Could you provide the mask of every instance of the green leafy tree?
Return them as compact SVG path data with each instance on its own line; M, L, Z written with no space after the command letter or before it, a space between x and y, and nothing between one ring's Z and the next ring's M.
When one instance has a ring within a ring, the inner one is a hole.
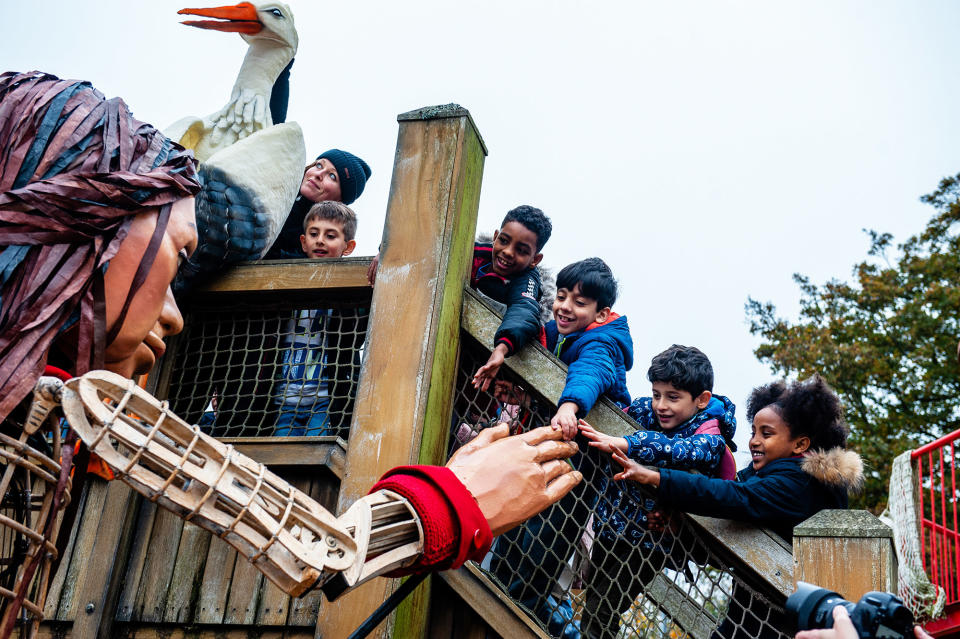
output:
M775 306L749 298L746 307L751 332L764 340L754 353L777 374L802 379L818 371L841 396L851 430L850 445L864 457L867 479L865 489L855 505L879 512L887 503L886 487L894 456L960 428L960 368L957 363L958 317L960 313L960 175L944 178L936 191L920 199L937 210L923 231L894 248L892 235L869 230L870 241L869 258L854 267L852 283L833 280L819 286L800 274L793 275L801 290L801 310L796 323L777 316ZM894 264L887 255L896 247Z

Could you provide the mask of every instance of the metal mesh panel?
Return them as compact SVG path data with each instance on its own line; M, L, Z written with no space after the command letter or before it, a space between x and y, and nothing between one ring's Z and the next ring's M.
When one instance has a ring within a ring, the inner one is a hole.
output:
M757 591L728 559L718 554L687 516L671 512L666 528L656 531L643 527L633 539L619 533L608 523L600 523L596 507L599 500L606 499L611 511L618 509L631 521L656 508L650 492L641 504L617 488L604 489L613 473L605 457L587 446L585 441L578 441L581 451L571 462L584 474L584 481L551 509L497 538L481 568L552 636L572 639L579 637L630 639L642 637L727 637L731 638L786 637L791 625L784 619L784 597L777 592ZM464 333L458 373L450 447L451 452L505 412L516 431L548 424L557 407L501 368L501 378L520 386L522 391L509 398L502 384L498 394L474 391L470 382L476 369L485 362L490 352Z
M369 316L369 302L334 302L323 298L309 299L299 295L296 304L264 306L246 303L192 308L183 334L179 337L170 382L170 401L173 411L217 437L284 436L337 436L347 439Z

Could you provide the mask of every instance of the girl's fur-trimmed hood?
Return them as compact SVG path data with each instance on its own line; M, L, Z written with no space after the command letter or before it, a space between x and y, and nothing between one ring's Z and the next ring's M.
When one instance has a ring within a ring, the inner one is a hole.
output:
M827 486L843 487L850 493L857 493L862 487L864 480L862 460L858 454L851 450L837 447L826 451L819 449L806 452L802 463L802 470Z

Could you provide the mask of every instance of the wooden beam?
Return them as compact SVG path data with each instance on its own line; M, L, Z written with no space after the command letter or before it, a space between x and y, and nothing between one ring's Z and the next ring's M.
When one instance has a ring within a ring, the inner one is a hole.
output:
M846 599L856 602L868 591L897 592L897 559L894 551L892 529L866 510L822 510L794 528L793 548L796 568L795 581L805 581L839 593Z
M225 443L233 445L236 450L259 462L271 467L296 466L327 467L337 478L343 479L346 456L346 442L337 437L240 437L236 438L219 438Z
M757 587L771 588L786 596L794 591L793 580L794 562L790 547L784 540L774 533L748 523L687 514L689 519L697 532L697 536L714 552L735 566L742 577L746 577Z
M291 294L334 289L370 289L366 274L372 257L346 257L317 260L279 260L245 263L232 267L217 278L198 288L195 294L283 291Z
M550 635L545 632L506 594L493 584L476 565L469 563L457 570L439 573L443 580L494 630L503 637L513 639L529 638L534 639L549 639Z
M378 274L371 307L369 339L357 393L346 466L337 509L341 512L366 493L384 471L394 466L415 463L437 463L443 460L451 417L459 341L463 290L469 275L485 149L468 111L456 105L445 105L399 115L399 133ZM316 636L346 637L396 588L392 580L376 579L322 609ZM421 626L397 632L406 636L422 636L425 617L422 611L407 616ZM380 638L389 635L389 620L377 631Z

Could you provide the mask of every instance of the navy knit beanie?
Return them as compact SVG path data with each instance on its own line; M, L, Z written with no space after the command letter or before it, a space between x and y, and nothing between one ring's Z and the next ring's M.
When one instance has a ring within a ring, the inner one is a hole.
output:
M317 160L324 158L329 160L336 168L340 182L342 203L350 205L362 194L366 181L371 176L371 169L364 160L348 152L337 149L331 149L318 156Z

